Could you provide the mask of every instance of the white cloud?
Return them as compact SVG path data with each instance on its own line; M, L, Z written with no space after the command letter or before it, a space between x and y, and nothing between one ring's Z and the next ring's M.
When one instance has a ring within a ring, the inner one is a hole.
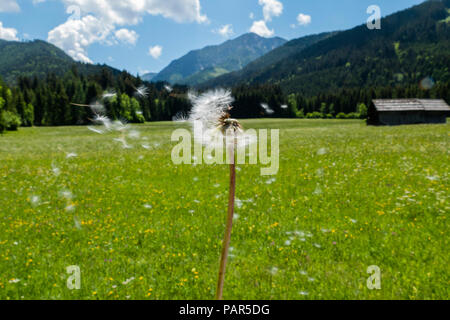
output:
M157 59L161 56L162 52L162 47L158 45L152 47L151 48L150 46L148 54L152 56L155 59Z
M304 26L305 26L311 23L312 20L310 15L305 15L307 14L300 13L297 17L298 24Z
M270 37L274 35L274 31L273 29L271 30L267 27L266 22L263 20L259 20L261 21L255 21L250 29L250 32L252 32L262 37Z
M115 33L115 36L119 41L133 45L135 45L139 37L139 36L135 31L123 28L119 30L118 29Z
M17 0L1 0L0 3L0 12L19 12L20 10L20 8L16 1Z
M272 17L277 17L281 15L283 11L283 5L280 1L274 0L259 0L259 5L263 6L263 14L265 22L273 20L272 19Z
M3 24L0 20L0 39L11 41L18 41L17 35L18 31L16 29L12 28L7 28L3 27Z
M90 13L100 18L106 22L118 25L134 25L141 22L143 16L147 14L154 15L162 15L163 17L172 19L178 22L194 22L203 23L208 21L207 17L201 14L201 9L200 0L124 0L116 1L94 0L62 0L67 6L74 5L79 7L83 13Z
M233 35L234 33L233 29L231 24L228 24L223 26L217 30L213 31L227 38Z
M171 19L179 23L188 22L205 23L209 22L207 16L201 13L201 9L200 0L124 0L116 1L94 0L60 0L65 4L71 17L68 21L56 27L48 33L48 41L56 45L65 51L75 59L86 62L91 62L87 54L87 50L88 46L94 43L101 43L110 44L117 43L116 40L132 44L136 43L138 35L133 31L123 28L116 31L116 27L120 26L135 25L141 22L144 15L160 15L166 18Z
M91 15L88 15L79 20L70 20L50 31L48 35L48 41L53 44L64 50L72 57L76 60L88 63L93 63L88 57L86 48L90 45L97 42L105 42L107 38L110 34L113 28L111 25L104 24L101 20Z

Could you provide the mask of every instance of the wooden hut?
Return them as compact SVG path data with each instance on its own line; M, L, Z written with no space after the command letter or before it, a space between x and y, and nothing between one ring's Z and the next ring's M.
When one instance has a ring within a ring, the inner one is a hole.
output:
M450 108L444 100L426 99L381 99L377 100L373 100L373 106L370 107L368 123L370 125L404 125L402 124L446 123L446 118L450 116Z

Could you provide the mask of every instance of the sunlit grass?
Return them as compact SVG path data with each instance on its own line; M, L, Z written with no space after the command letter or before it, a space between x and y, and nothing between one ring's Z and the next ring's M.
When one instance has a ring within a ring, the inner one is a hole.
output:
M280 128L280 172L273 178L260 176L260 166L240 165L237 184L238 204L224 294L225 299L449 299L448 237L449 187L448 169L450 144L448 124L393 127L366 127L362 121L316 120L244 120L245 128ZM141 133L140 139L127 139L133 149L123 149L115 134L97 135L84 127L38 128L23 129L0 137L0 299L214 299L226 212L228 177L228 166L174 166L171 161L171 132L181 124L153 123L133 127ZM81 269L81 289L70 291L66 285L66 267L77 264ZM382 273L381 290L368 290L366 268L378 264ZM63 191L71 191L73 198L64 196ZM78 156L67 158L70 152Z

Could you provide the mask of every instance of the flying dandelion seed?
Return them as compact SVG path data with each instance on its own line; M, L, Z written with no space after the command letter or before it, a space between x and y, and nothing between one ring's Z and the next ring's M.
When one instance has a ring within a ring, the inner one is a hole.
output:
M146 209L152 209L153 207L153 206L149 204L145 204L142 206Z
M272 179L268 179L266 182L266 184L268 184L269 185L274 183L275 181L276 183L276 178L270 178Z
M98 129L88 126L87 129L95 133L100 134L104 134L104 131L99 129Z
M102 99L108 100L106 99L111 99L117 96L116 92L113 90L109 90L111 91L106 91L104 94L103 92Z
M135 96L143 98L145 98L147 97L149 93L149 89L144 85L142 85L137 88L135 88Z
M282 110L283 109L287 109L289 107L286 105L281 105Z
M66 159L76 158L78 155L75 153L67 153L66 155Z
M123 149L131 149L132 147L132 146L128 144L125 138L126 137L121 137L119 138L114 138L113 140L117 142L120 142L122 145Z
M307 272L303 270L302 269L299 273L302 275L305 275L306 277L307 273Z
M101 115L96 114L95 118L93 120L94 123L103 125L107 130L110 130L112 127L112 123L110 119L107 116Z
M307 296L309 293L306 291L300 291L299 294L303 296Z
M261 103L261 107L263 108L265 113L269 115L270 115L274 114L274 110L271 109L268 104L264 103Z
M112 130L120 132L122 132L122 133L130 129L130 127L126 121L122 120L123 121L117 120L115 120L112 124Z
M168 91L170 94L173 90L173 88L171 86L167 85L164 86L164 87L166 91Z
M146 144L142 144L141 146L143 146L141 147L147 150L151 149L151 147L150 146Z

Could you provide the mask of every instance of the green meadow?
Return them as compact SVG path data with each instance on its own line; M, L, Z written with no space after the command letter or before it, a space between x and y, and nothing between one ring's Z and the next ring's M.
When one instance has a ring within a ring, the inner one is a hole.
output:
M239 165L237 175L237 204L224 292L224 299L450 299L449 238L449 175L450 125L421 125L394 127L368 127L360 120L243 120L245 128L280 129L280 168L277 176L260 176L261 165ZM227 206L228 184L228 167L224 165L173 165L170 152L177 143L170 140L173 130L183 125L167 122L134 125L126 141L131 148L124 148L117 133L98 134L83 127L27 128L0 136L0 299L214 299ZM81 289L67 289L67 267L76 265L81 269ZM374 265L381 269L381 290L367 288L368 267Z

